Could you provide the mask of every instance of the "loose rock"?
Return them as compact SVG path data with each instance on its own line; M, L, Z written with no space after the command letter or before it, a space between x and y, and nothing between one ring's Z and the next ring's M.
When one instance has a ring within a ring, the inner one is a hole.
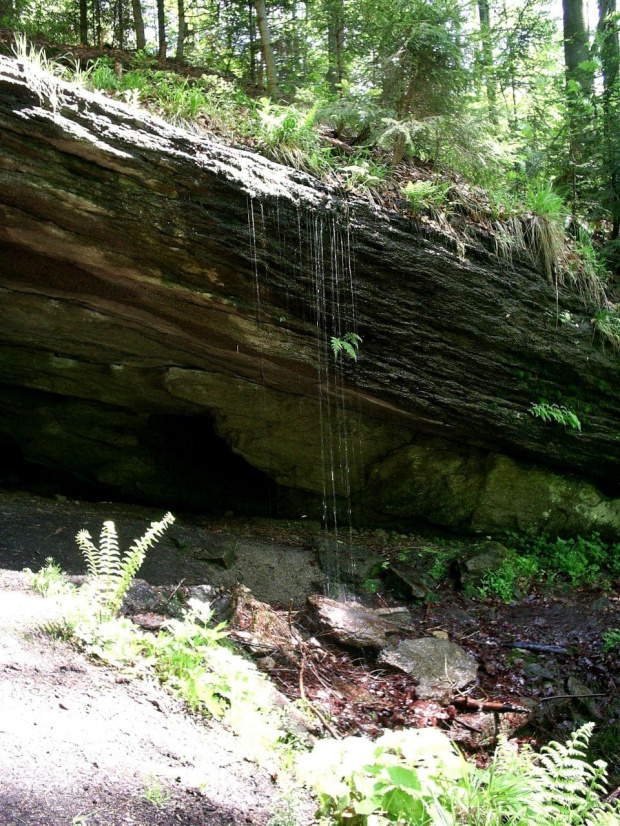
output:
M475 681L478 667L476 660L459 646L447 640L432 638L421 638L413 640L403 640L393 647L385 648L381 653L378 660L380 664L392 667L409 675L419 682L416 691L418 699L433 700L447 704L454 692Z
M359 648L382 648L387 644L390 638L398 635L400 630L396 624L379 615L377 611L356 603L341 603L324 596L315 595L308 597L308 605L315 615L319 626L342 644Z

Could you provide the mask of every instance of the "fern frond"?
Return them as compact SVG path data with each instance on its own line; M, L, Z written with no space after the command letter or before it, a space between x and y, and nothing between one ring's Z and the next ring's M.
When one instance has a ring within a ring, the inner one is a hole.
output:
M88 530L83 529L79 531L75 538L79 548L83 555L87 564L89 577L97 578L100 567L100 555L98 550L91 540L91 536Z
M169 511L160 522L151 522L150 527L142 537L134 542L122 560L115 525L112 521L104 522L100 536L100 548L95 547L88 531L82 530L76 536L76 541L87 563L93 598L103 616L112 616L118 612L128 589L148 550L174 521L173 515Z

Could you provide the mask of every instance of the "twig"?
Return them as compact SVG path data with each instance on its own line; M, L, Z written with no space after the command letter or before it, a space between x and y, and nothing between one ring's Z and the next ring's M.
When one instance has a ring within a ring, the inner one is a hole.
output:
M576 695L572 694L559 695L555 695L544 697L539 698L540 702L553 700L560 699L576 699L583 698L606 697L610 695L607 693L597 693L593 694L580 694Z
M308 701L305 694L304 681L304 672L306 660L306 654L302 651L300 668L299 669L299 688L300 698L304 701Z
M324 716L314 704L310 701L306 699L306 702L311 711L316 715L327 731L331 734L334 739L342 739L342 735L328 722Z
M304 683L304 672L306 660L306 656L305 652L302 652L301 662L299 670L299 687L300 697L317 717L328 732L336 739L342 739L342 737L338 731L330 724L316 706L306 697Z
M183 583L186 579L184 578L179 581L179 582L174 589L166 601L164 605L167 607L172 600L181 587Z

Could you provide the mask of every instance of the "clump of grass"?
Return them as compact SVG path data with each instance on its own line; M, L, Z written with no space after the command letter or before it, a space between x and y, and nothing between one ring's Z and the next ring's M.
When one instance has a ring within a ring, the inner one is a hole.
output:
M59 79L65 75L65 70L59 63L48 58L43 48L38 48L28 41L24 33L15 33L15 40L12 50L18 61L22 63L24 71L27 75L29 85L36 93L42 105L48 105L55 114L60 104L60 92Z
M142 795L143 799L148 802L156 808L161 809L165 808L172 798L172 794L164 790L160 782L154 777L146 778L144 790Z
M607 309L597 312L592 321L596 331L600 335L604 342L610 343L615 350L620 350L620 315L614 310Z
M63 571L58 563L56 563L52 557L46 557L45 564L39 571L35 573L27 568L23 571L31 577L32 585L35 591L43 596L58 596L64 594L68 594L75 591L74 586L69 583L68 577Z
M284 106L272 103L268 98L262 98L258 109L257 136L263 149L277 161L312 172L319 172L327 167L329 151L321 147L319 133L314 127L317 106L304 111L292 105Z
M525 218L525 238L533 257L537 260L548 279L558 288L563 283L561 258L563 253L565 234L566 209L561 197L553 191L551 185L538 183L528 190L525 201L525 208L529 214Z
M449 184L426 180L421 180L414 182L410 182L401 190L409 202L410 208L414 214L419 214L425 211L436 213L447 205L447 192L449 188Z

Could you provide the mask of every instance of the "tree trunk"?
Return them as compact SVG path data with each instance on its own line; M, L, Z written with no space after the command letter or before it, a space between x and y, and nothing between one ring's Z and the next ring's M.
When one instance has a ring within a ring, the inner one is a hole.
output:
M180 63L182 63L184 59L184 42L186 35L187 28L185 14L185 5L184 0L177 0L178 14L178 31L176 55L176 60Z
M491 39L491 33L489 0L478 0L478 6L480 25L481 47L483 72L485 81L489 113L489 118L493 124L497 124L497 109L496 104L497 94L496 83L493 71L493 49Z
M342 0L331 0L327 5L328 51L329 64L327 78L331 94L336 94L344 77L343 57L344 45L344 9Z
M158 56L159 60L165 60L166 56L167 46L165 24L165 15L164 0L157 0L158 37Z
M125 44L125 23L123 7L123 0L117 0L118 33L118 40L119 48L123 51Z
M79 0L79 18L80 40L81 45L88 45L88 13L87 0Z
M254 10L252 0L248 3L249 23L249 38L250 46L249 44L250 58L250 77L252 84L256 84L256 58L255 33Z
M570 81L575 81L579 84L584 95L588 95L592 93L594 77L591 69L580 68L581 64L587 62L590 57L589 36L585 21L583 9L583 0L563 0L563 34L566 77L570 93Z
M586 139L591 116L584 103L592 94L594 82L594 74L592 70L581 65L590 60L589 36L585 21L583 9L583 0L563 0L563 28L566 86L566 100L568 120L568 170L572 193L572 213L576 213L582 187L583 167L591 152Z
M146 45L145 31L141 5L141 0L132 0L132 6L136 36L136 45L138 50L142 50L145 49Z
M267 79L267 92L270 97L278 97L279 93L276 64L272 45L265 0L254 0L254 4L260 36L262 53Z
M95 27L97 48L101 49L103 45L102 16L101 18L101 0L94 0L94 7Z
M616 10L616 0L599 0L599 18L598 27L600 43L600 52L603 75L603 110L604 154L608 183L608 197L612 223L611 240L616 240L620 234L620 182L618 172L618 130L620 126L618 111L619 73L620 63L620 48L615 20Z
M4 22L9 23L13 22L13 16L15 11L13 3L13 0L0 0L0 19Z

